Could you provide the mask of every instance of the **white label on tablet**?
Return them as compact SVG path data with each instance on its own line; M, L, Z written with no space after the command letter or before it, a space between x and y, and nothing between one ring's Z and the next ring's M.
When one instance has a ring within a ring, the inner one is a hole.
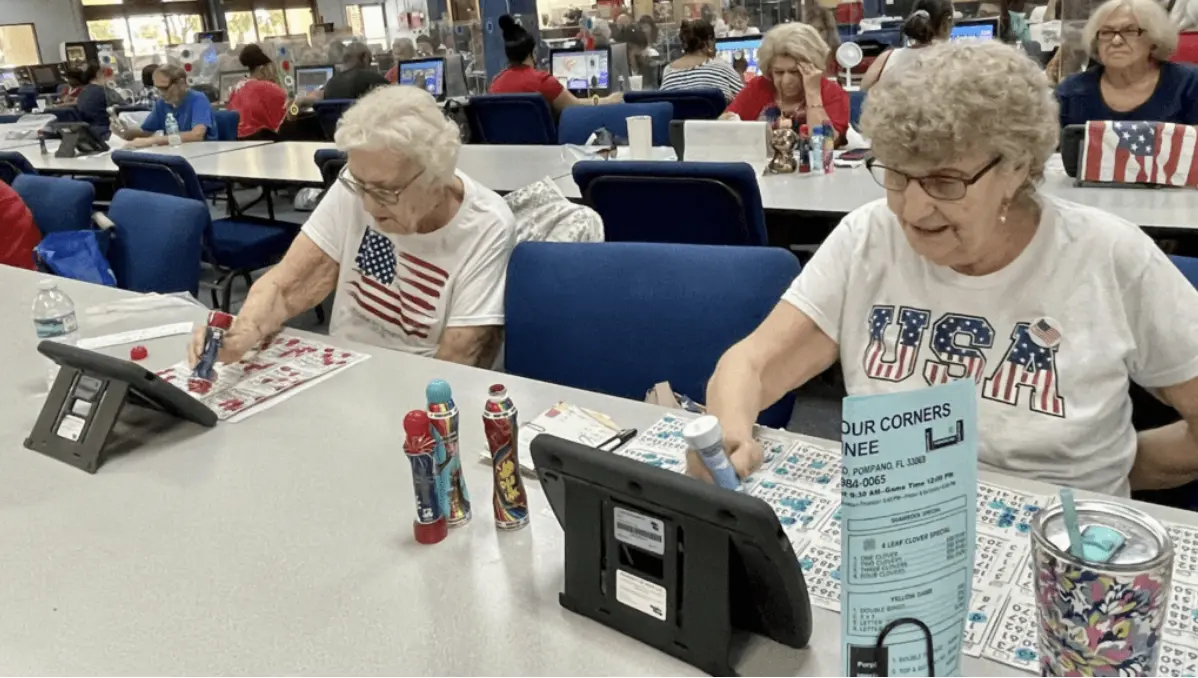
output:
M644 550L657 555L664 555L664 522L620 507L614 507L614 533L617 540L624 543Z
M85 424L85 420L73 415L66 415L61 421L57 431L57 436L73 441L78 441L83 431Z
M617 569L616 576L616 595L617 601L636 610L665 622L667 618L667 592L665 588L657 584L631 574L623 570Z

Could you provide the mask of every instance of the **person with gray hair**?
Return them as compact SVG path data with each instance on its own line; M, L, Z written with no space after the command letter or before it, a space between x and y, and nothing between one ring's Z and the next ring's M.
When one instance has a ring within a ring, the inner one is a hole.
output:
M1169 61L1178 44L1178 30L1165 9L1155 0L1107 0L1092 13L1083 30L1083 41L1089 57L1097 61L1098 66L1065 78L1058 88L1061 126L1086 123L1092 120L1141 120L1198 125L1198 71Z
M181 66L164 64L153 71L152 82L158 94L150 113L139 128L128 128L116 118L112 118L111 131L129 142L126 147L133 148L167 145L170 140L165 134L167 116L172 115L177 123L182 143L217 140L217 132L211 105L206 95L190 88L187 75Z
M1198 477L1198 292L1140 227L1100 210L1048 196L1037 188L1059 140L1054 93L1042 69L1014 47L992 41L933 45L920 58L876 84L865 103L861 125L873 148L868 169L886 196L852 211L832 232L760 327L722 356L707 389L707 411L720 419L733 465L743 476L762 464L762 450L751 434L759 412L839 361L849 395L893 393L964 379L976 388L980 467L1061 485L1127 497L1131 490L1178 486ZM1154 390L1185 419L1161 429L1136 432L1131 423L1130 383ZM704 465L692 457L687 471L705 479Z
M494 365L502 340L507 263L515 243L515 218L503 199L456 169L460 142L459 129L443 114L430 94L409 85L377 89L359 100L341 119L334 137L338 148L348 154L346 167L315 210L280 263L256 281L224 342L219 360L232 362L280 329L287 320L309 310L335 291L330 335L387 348L485 368ZM196 333L188 353L193 364L203 345L203 333Z
M342 69L327 82L320 94L322 99L359 99L375 88L390 85L385 77L371 68L372 54L369 47L361 42L355 41L346 46L342 62Z

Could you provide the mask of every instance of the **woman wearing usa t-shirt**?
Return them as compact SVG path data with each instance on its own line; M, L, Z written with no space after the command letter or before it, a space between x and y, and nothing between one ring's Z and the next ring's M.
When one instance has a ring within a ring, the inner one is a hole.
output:
M344 114L334 135L338 149L347 154L347 166L301 230L281 262L256 281L222 346L219 361L230 363L280 329L288 319L305 312L335 292L330 334L355 341L473 366L492 367L502 342L507 264L515 243L515 218L502 198L455 169L461 138L456 124L446 119L431 94L416 87L396 86L373 89ZM203 334L196 334L188 352L193 363L203 346Z
M1135 489L1175 487L1198 475L1198 292L1139 227L1100 210L1049 197L1036 188L1058 143L1057 103L1044 71L1017 50L997 42L937 45L872 88L861 121L875 157L867 165L887 197L851 212L826 240L764 323L720 359L707 391L707 409L721 420L732 462L742 475L762 464L762 451L750 434L758 412L839 361L849 395L913 390L959 378L975 381L978 399L979 459L982 468L1123 497ZM1138 432L1132 429L1130 383L1153 390L1185 418L1167 427ZM688 465L693 475L705 476L700 463Z
M277 74L273 62L256 43L244 46L239 55L239 62L250 71L249 78L238 83L231 92L227 105L227 109L239 112L238 139L275 139L287 113L288 99L285 91L277 82Z
M509 66L498 74L491 84L489 92L493 94L524 93L540 93L557 114L567 107L589 102L578 99L551 74L536 69L534 60L535 40L510 15L503 15L498 20L503 34L505 54L509 60ZM604 104L622 102L623 94L618 92L600 99L599 103Z

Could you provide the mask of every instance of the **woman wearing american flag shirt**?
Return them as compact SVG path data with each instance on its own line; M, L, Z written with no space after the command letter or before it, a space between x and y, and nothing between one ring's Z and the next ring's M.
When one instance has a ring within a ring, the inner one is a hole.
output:
M280 263L255 282L230 332L225 337L218 360L232 362L281 328L285 321L309 310L335 291L330 335L468 365L491 367L502 341L506 268L515 240L514 216L501 197L455 169L460 142L458 127L446 119L428 92L410 86L389 86L369 93L343 115L335 136L337 147L347 153L347 167L319 204ZM199 327L188 352L193 364L204 341Z
M706 390L709 411L720 418L732 463L743 476L761 465L762 451L750 434L758 412L840 360L849 395L913 390L959 378L977 382L981 467L1013 475L1122 496L1136 489L1175 487L1198 477L1198 298L1198 292L1139 227L1106 212L1047 196L1036 188L1058 143L1057 103L1044 71L1015 48L992 42L930 46L922 57L872 88L860 123L876 157L866 163L886 198L857 208L838 225L760 327L724 354ZM1154 391L1185 418L1176 424L1136 434L1131 422L1130 382ZM703 464L692 459L690 473L707 478Z

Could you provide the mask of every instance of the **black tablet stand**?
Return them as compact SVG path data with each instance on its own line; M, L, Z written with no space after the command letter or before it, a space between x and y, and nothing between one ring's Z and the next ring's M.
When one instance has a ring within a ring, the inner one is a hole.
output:
M133 363L57 342L42 341L37 350L59 363L60 369L31 433L25 441L25 447L94 474L104 462L107 443L127 402L162 412L209 427L216 424L216 414L202 403L148 371Z
M713 675L734 675L734 639L746 632L758 633L795 648L805 647L811 632L811 611L800 567L774 512L760 499L722 489L633 460L544 434L534 438L531 448L538 475L565 533L565 582L559 599L562 606L653 646Z

